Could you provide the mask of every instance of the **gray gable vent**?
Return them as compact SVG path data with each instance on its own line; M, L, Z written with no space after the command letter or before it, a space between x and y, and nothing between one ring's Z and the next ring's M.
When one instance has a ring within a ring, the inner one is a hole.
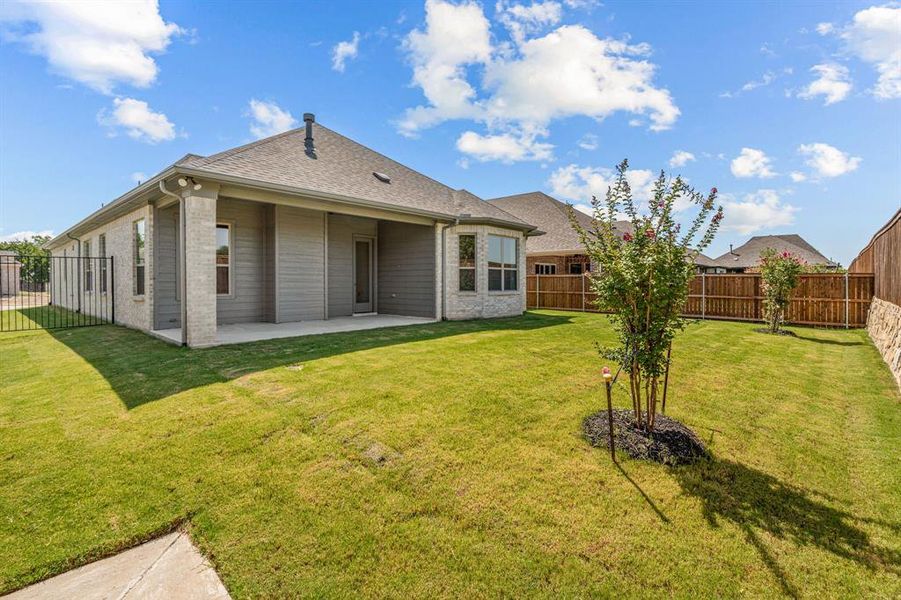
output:
M373 172L373 175L379 180L385 183L390 183L390 177L387 175L383 173L379 172Z

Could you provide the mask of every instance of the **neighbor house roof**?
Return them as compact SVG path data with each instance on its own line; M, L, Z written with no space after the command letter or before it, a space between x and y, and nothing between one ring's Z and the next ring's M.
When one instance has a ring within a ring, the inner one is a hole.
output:
M533 224L543 231L544 235L529 240L527 249L529 254L536 253L584 253L584 248L569 219L569 205L539 191L520 194L492 199L489 203L513 215L526 222ZM587 229L592 227L593 218L577 209L575 215L581 226ZM619 233L631 232L632 228L630 221L618 221L614 226Z
M827 258L800 236L796 234L756 236L751 238L744 244L716 258L716 266L728 268L749 268L757 266L760 261L760 253L767 248L772 248L779 252L789 252L810 264L815 265L837 266L834 262Z
M716 260L702 253L697 253L694 257L693 261L695 265L703 267L713 267L720 266Z
M86 231L116 217L115 208L121 213L130 206L144 202L158 191L159 181L178 175L187 175L228 183L375 207L450 221L456 220L494 224L539 234L534 226L464 190L455 190L325 127L315 122L312 126L313 144L307 148L305 126L205 157L193 154L186 155L152 178L114 201L48 243L49 248L70 234Z

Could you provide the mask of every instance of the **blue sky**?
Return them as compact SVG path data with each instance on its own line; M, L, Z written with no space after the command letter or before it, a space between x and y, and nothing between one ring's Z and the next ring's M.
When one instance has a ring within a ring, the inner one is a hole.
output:
M867 2L676 3L552 0L541 2L496 2L137 3L121 6L2 4L0 14L0 238L31 230L58 232L188 152L209 154L291 126L312 111L321 123L449 185L488 198L539 189L578 205L603 192L613 165L628 156L639 195L655 171L681 173L700 189L719 188L726 210L725 225L709 254L718 254L756 234L797 232L829 256L846 264L901 204L901 7Z

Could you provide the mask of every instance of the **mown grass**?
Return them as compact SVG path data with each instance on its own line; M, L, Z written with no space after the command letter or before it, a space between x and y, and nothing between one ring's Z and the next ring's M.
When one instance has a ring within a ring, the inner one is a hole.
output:
M690 326L676 341L668 413L695 428L715 455L710 463L675 469L621 458L619 467L581 438L580 421L603 405L593 341L612 342L611 330L603 316L540 311L514 319L452 323L283 340L191 352L116 326L2 335L0 343L0 593L24 586L182 523L214 564L233 596L382 597L650 597L899 597L901 591L901 415L894 381L864 332L797 329L798 338L758 335L753 324L705 322ZM625 387L617 387L616 402L626 407Z

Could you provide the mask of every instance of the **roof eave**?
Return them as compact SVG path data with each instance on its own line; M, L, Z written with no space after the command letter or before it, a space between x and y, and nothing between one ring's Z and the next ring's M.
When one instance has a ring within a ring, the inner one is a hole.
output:
M459 223L470 224L479 224L492 225L522 231L529 235L540 235L545 234L534 226L523 222L515 222L493 217L460 217L457 219ZM539 232L533 234L532 232Z
M158 182L169 177L176 175L179 171L174 167L170 167L97 210L45 243L42 247L49 250L57 246L62 242L70 240L75 234L91 225L95 227L102 225L112 220L109 216L121 210L131 202L144 196L151 194L158 189Z

